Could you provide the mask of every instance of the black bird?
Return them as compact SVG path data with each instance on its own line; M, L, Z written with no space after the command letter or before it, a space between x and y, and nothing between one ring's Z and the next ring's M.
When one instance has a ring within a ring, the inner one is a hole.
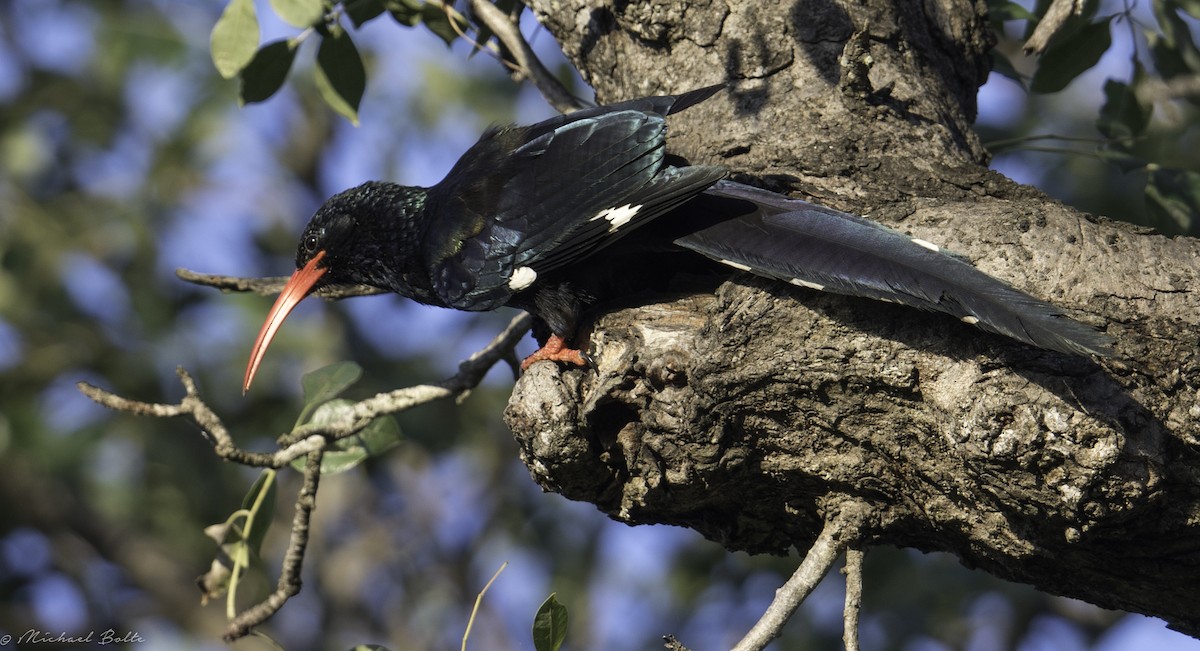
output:
M243 385L247 391L270 341L288 313L313 290L326 285L365 284L434 305L475 312L508 305L531 311L549 339L524 365L543 359L584 365L583 356L573 347L587 308L616 296L604 276L621 272L604 262L620 247L604 251L616 242L640 244L641 268L652 268L657 254L696 252L731 267L808 288L888 301L951 314L965 322L1046 349L1081 355L1109 353L1109 337L1064 316L1056 307L1006 285L926 241L912 238L870 220L729 181L725 167L677 164L665 152L665 117L709 98L724 86L717 85L674 96L657 96L586 109L529 126L490 129L461 158L442 181L427 189L373 181L331 197L317 212L304 231L296 257L297 268L273 306L255 342ZM623 240L653 222L655 227Z

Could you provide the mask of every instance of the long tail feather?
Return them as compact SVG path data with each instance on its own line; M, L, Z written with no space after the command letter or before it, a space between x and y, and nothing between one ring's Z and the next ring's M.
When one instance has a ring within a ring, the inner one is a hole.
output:
M815 289L894 302L926 310L944 312L989 331L1001 334L1039 347L1072 354L1111 355L1111 340L1105 335L1065 316L1059 308L1018 290L982 272L960 258L942 252L933 244L904 235L870 220L724 180L707 190L703 198L726 204L716 210L727 210L738 201L745 213L735 219L726 219L675 240L677 244L739 269ZM747 200L755 207L746 211Z

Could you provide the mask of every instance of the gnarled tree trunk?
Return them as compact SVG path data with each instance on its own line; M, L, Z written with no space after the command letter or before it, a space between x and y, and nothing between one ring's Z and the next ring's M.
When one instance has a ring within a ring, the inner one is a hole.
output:
M876 219L966 255L981 269L1064 308L1116 338L1116 356L1098 363L1037 350L935 315L863 300L818 294L741 274L710 294L678 297L606 314L595 326L596 372L536 366L517 384L507 415L533 475L545 488L591 502L621 521L685 524L732 549L773 552L808 547L833 504L858 503L870 514L856 547L889 544L952 552L972 567L1100 605L1160 616L1179 631L1200 634L1200 241L1170 238L1078 213L986 169L986 154L972 130L976 89L986 78L991 40L982 2L871 0L866 2L529 0L531 6L605 101L735 80L735 90L672 118L671 145L693 162L725 164L746 180Z

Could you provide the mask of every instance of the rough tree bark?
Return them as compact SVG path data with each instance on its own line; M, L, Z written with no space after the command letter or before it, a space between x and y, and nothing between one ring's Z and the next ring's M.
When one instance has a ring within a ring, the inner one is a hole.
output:
M968 566L1096 604L1159 616L1181 631L1200 636L1200 245L1079 213L987 170L985 153L972 129L977 88L986 78L991 43L983 1L651 0L529 0L529 4L605 101L732 80L736 90L672 118L674 150L696 162L726 164L745 180L877 219L966 255L982 269L1065 308L1117 338L1116 356L1099 364L1025 347L937 316L866 301L822 295L739 275L711 294L688 296L606 314L596 324L597 373L535 366L518 384L506 415L535 479L547 489L596 504L617 520L687 525L730 548L768 553L807 548L834 506L856 502L872 514L855 547L889 544L955 553Z

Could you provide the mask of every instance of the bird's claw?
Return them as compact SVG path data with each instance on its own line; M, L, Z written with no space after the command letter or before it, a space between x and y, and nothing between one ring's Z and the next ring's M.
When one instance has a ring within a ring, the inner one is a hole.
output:
M580 350L568 347L565 342L559 335L551 335L543 346L525 359L521 364L521 370L525 371L534 363L542 360L566 363L584 367L595 367L590 355Z

